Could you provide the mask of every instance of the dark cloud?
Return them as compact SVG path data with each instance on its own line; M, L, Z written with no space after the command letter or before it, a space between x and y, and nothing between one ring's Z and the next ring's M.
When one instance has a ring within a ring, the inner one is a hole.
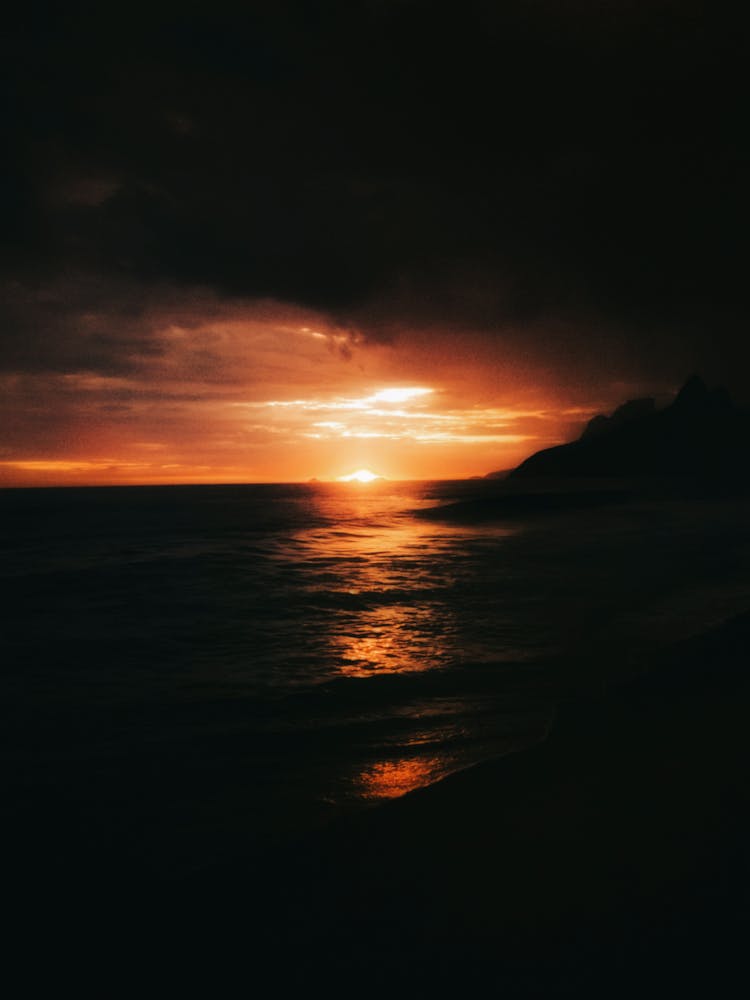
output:
M747 228L744 48L735 24L717 7L685 0L465 3L443 15L433 3L405 2L241 5L153 4L145 9L30 5L8 23L3 60L7 70L10 149L2 185L5 277L28 292L16 295L5 323L8 365L33 355L63 367L80 315L91 309L77 292L51 310L30 301L36 292L72 273L89 275L89 289L123 281L130 288L207 286L226 297L269 297L321 309L380 338L418 322L493 331L521 330L534 350L595 356L601 336L621 354L663 362L679 350L686 366L715 352L734 367L747 361L740 332L747 316L743 254ZM110 348L105 339L91 345L105 367Z

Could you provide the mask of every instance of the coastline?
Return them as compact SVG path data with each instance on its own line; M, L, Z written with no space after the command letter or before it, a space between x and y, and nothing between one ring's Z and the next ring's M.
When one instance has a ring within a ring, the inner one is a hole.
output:
M294 757L322 742L321 719L336 732L336 750L352 754L355 725L339 732L335 725L402 701L405 707L428 695L449 703L468 694L483 708L555 710L552 726L536 727L515 749L391 801L350 811L333 806L308 826L291 817L270 836L256 835L273 801L273 777L253 786L252 775L269 752L262 728L249 729L249 701L222 692L214 704L201 688L186 704L157 700L137 713L129 702L75 713L74 704L28 701L27 714L9 711L9 732L20 738L8 787L10 904L18 950L35 974L117 976L135 986L153 967L169 985L205 975L207 990L244 974L263 995L295 995L313 985L332 993L387 992L393 996L479 995L488 989L506 997L670 995L699 981L709 994L741 977L748 895L746 723L750 690L746 666L750 627L744 566L746 509L744 497L661 504L661 497L582 511L574 490L558 510L558 496L540 500L540 526L554 513L558 532L515 536L516 565L535 552L560 574L543 607L562 616L570 568L585 555L592 569L581 596L595 600L571 620L567 650L549 661L467 664L465 671L382 676L366 682L346 677L299 694L297 711L319 723L292 740L282 729L277 746ZM452 511L468 518L495 516L494 500ZM22 750L55 766L22 772ZM14 829L14 804L27 822Z
M715 989L741 974L748 900L747 767L750 757L744 732L750 689L746 665L750 615L744 615L695 639L679 642L636 677L598 697L564 705L548 738L531 748L471 768L373 811L338 823L301 852L307 859L295 880L297 888L276 917L306 942L314 926L345 941L353 975L371 971L375 960L400 982L497 984L508 996L631 993L635 989L646 995L701 981ZM321 949L313 944L306 975L312 975Z
M83 922L70 921L77 902L60 894L36 914L35 939L59 950L64 967L70 960L70 936L87 941L90 969L117 968L126 982L152 968L173 983L194 977L217 988L243 971L256 988L284 996L316 985L333 994L388 992L395 996L446 995L492 989L507 997L672 995L695 986L725 995L744 973L744 931L748 910L748 748L745 731L750 687L746 666L750 613L662 651L635 676L591 697L577 697L564 704L548 737L530 748L475 766L391 802L335 821L323 830L255 852L245 865L215 865L185 880L97 885Z

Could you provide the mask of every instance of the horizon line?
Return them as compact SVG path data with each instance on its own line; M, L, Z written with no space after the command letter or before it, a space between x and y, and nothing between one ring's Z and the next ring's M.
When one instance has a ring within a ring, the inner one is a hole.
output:
M16 484L0 485L0 490L82 489L124 489L182 487L271 486L294 485L308 486L332 485L355 489L367 489L380 483L401 484L423 482L463 482L488 480L492 478L485 475L473 475L453 477L422 477L403 479L380 477L368 483L335 479L278 480L232 481L207 482L203 481L182 482L102 483L64 483Z

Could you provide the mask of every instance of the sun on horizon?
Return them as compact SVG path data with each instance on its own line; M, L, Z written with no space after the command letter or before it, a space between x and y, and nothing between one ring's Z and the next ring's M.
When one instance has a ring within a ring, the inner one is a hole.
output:
M368 469L360 469L348 475L339 477L338 476L338 481L343 482L350 482L369 483L381 478L382 478Z

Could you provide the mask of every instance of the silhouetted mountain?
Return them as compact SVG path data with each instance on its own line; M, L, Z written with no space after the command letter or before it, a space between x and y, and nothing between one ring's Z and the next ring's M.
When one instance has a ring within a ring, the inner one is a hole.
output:
M634 420L653 413L655 408L655 402L653 398L645 398L628 401L617 408L611 416L598 415L590 420L582 435L582 439L610 431Z
M479 477L477 478L492 479L501 480L505 479L510 475L513 470L511 469L505 469L501 470L498 470L488 473L483 477Z
M724 480L748 480L750 476L750 412L736 408L725 388L709 389L697 375L692 375L680 390L672 404L661 410L655 409L654 399L636 399L619 406L611 416L598 415L591 420L579 439L571 443L543 450L529 457L511 473L511 478L552 477L674 476L714 477Z

